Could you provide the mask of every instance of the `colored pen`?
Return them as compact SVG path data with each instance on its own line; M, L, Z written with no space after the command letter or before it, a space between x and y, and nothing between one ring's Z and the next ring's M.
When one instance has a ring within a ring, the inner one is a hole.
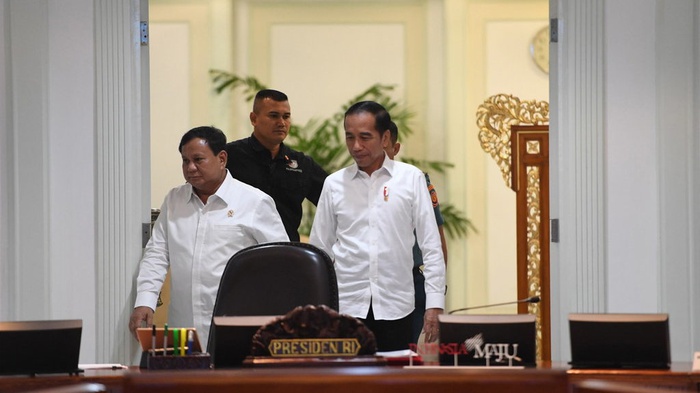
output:
M151 348L153 352L153 355L155 355L156 347L156 326L154 323L152 326L152 344Z
M164 355L168 355L168 345L167 347L168 339L168 325L166 322L164 325L164 334L163 343Z
M188 330L187 339L187 355L191 355L192 353L193 344L194 338L194 331L192 330Z
M174 337L173 342L174 348L173 355L175 356L179 355L178 346L179 348L179 329L175 328L174 330L173 328L173 335Z
M185 354L186 339L187 339L186 333L186 329L182 328L180 330L180 356L184 356Z

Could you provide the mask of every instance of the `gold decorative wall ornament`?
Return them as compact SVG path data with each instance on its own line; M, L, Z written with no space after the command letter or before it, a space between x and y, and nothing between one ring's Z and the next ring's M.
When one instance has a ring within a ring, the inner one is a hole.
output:
M540 303L524 305L519 305L518 312L536 315L537 360L551 360L549 267L549 133L549 104L544 101L523 101L511 95L500 94L488 98L477 110L477 124L480 129L479 140L483 150L491 156L499 167L507 186L515 192L516 211L517 281L518 298L538 296L542 299Z
M488 98L477 110L477 125L479 129L479 139L482 149L493 157L500 169L507 186L511 188L511 148L510 144L511 126L516 125L540 125L549 123L549 102L536 100L522 101L513 95L499 94Z
M543 297L541 277L542 275L541 266L543 265L541 249L541 199L540 176L540 168L536 166L526 167L527 177L527 188L526 192L527 208L527 215L526 219L527 227L526 261L527 267L527 291L529 296L536 296ZM528 304L528 313L536 315L536 323L537 359L543 359L542 346L543 335L542 328L543 324L542 317L541 303Z

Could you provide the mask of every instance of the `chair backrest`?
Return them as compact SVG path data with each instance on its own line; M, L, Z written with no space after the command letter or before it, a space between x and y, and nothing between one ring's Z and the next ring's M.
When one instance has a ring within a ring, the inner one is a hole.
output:
M222 276L212 316L284 315L298 306L323 304L338 311L338 290L336 276L332 261L327 253L310 244L295 242L278 242L251 246L236 253L228 262ZM210 334L207 347L211 349L215 334Z

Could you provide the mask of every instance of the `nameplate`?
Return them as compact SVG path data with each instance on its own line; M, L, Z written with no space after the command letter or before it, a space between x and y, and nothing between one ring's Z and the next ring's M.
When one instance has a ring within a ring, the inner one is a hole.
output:
M359 341L355 338L318 338L308 339L297 338L293 339L272 339L268 347L269 352L272 357L346 357L357 356L361 348Z

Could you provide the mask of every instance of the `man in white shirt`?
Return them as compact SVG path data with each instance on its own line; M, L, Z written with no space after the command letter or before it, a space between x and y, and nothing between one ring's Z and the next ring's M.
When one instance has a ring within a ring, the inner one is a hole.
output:
M416 241L412 250L414 263L413 270L415 301L415 308L412 317L413 329L412 342L417 343L423 328L423 321L425 309L425 302L424 277L421 268L423 265L422 253ZM432 204L433 211L435 215L441 242L441 247L445 263L447 263L447 244L444 232L444 219L442 215L436 191L430 180L428 173L424 173ZM385 150L388 157L393 160L400 150L401 144L398 140L398 126L392 120L390 123L390 144Z
M222 273L230 257L243 248L261 243L289 240L272 198L261 191L232 178L226 168L227 154L225 150L226 138L223 132L213 127L198 127L189 131L182 137L179 148L182 158L182 168L186 183L171 190L165 198L140 264L137 286L137 299L128 325L133 334L145 322L147 326L151 326L158 297L169 267L171 272L171 299L168 317L169 325L175 327L196 327L201 344L207 342L213 309Z
M426 299L424 330L427 343L438 339L437 315L444 311L445 266L440 239L424 174L416 167L389 159L384 150L390 143L390 114L379 104L368 100L354 104L346 111L344 123L347 148L356 163L331 175L326 179L317 208L309 242L326 251L334 259L339 289L340 312L361 319L375 334L379 351L407 349L411 340L411 314L414 308L413 265L412 250L415 238L423 252Z

